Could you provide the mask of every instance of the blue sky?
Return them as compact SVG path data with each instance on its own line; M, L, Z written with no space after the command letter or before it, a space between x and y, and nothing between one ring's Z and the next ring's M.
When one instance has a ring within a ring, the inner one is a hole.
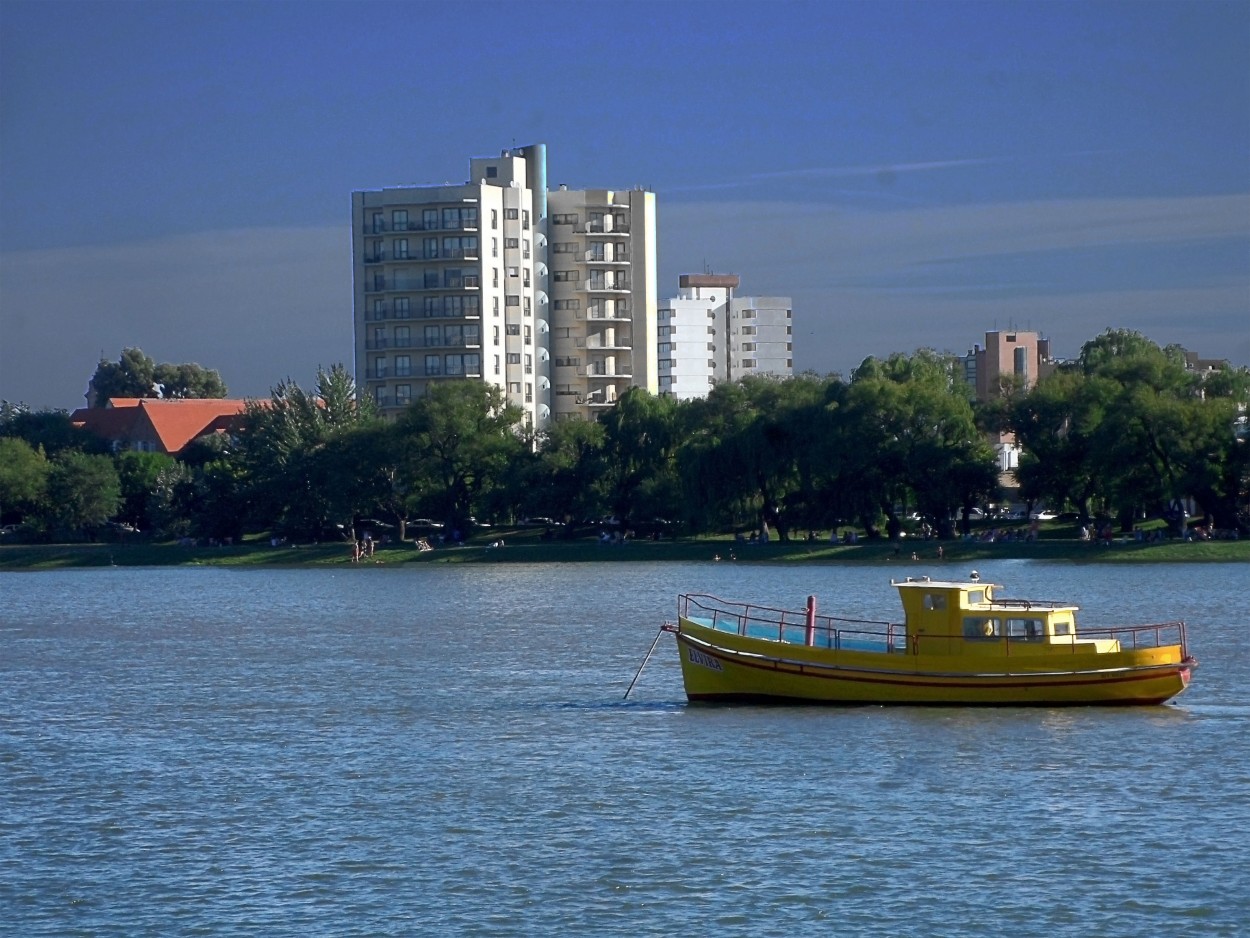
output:
M318 366L351 361L350 191L464 180L470 157L538 141L548 144L549 183L614 188L644 185L658 193L660 297L675 294L679 273L710 269L741 274L745 293L794 297L797 369L847 373L865 357L924 347L963 352L992 328L1039 329L1067 356L1107 327L1138 329L1153 339L1250 365L1250 3L837 3L67 3L0 0L0 398L53 407L77 407L96 361L135 344L160 361L195 361L220 370L234 395L261 395L286 376L308 385Z

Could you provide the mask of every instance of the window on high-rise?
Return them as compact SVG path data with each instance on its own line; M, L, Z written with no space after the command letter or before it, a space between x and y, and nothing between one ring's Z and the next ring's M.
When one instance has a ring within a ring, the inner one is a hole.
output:
M407 210L397 210L392 210L392 227L394 231L400 231L407 230L408 224L408 214Z
M505 210L505 218L508 220L517 220L519 216L519 210L514 208L509 208Z

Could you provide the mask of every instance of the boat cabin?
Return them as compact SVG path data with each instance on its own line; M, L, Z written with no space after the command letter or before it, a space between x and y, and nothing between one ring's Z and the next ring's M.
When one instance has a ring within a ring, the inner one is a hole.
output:
M899 591L904 610L908 640L912 648L929 654L1003 654L1008 646L1014 655L1034 646L1039 653L1045 653L1056 645L1064 645L1070 652L1077 643L1076 616L1079 606L1057 602L995 599L996 585L976 579L965 581L943 581L909 578L903 581L892 581ZM1103 645L1119 645L1113 640L1081 641L1080 645L1090 644L1089 650L1101 652L1117 650Z

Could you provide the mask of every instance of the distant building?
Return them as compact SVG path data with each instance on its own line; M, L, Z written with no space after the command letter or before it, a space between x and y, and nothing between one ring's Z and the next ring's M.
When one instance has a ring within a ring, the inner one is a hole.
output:
M1012 330L985 332L985 347L976 344L963 359L965 378L975 399L984 402L1002 395L1007 387L1015 385L1027 390L1035 386L1039 380L1055 371L1056 365L1051 356L1050 341L1038 333ZM996 451L1001 485L1010 496L1019 487L1014 473L1019 464L1020 449L1012 433L990 434L990 441Z
M664 301L658 313L658 371L660 392L685 400L705 396L713 385L752 375L793 376L792 304L789 297L741 297L734 295L741 283L738 274L684 274L679 278L679 295Z
M622 391L635 384L655 391L655 197L644 190L547 190L546 147L540 144L502 151L499 157L470 159L470 179L464 183L353 192L354 324L357 382L385 414L395 415L436 381L477 379L497 386L535 428L558 418L586 418L614 402Z
M1001 394L1003 387L1008 381L1017 382L1025 389L1032 388L1041 378L1055 371L1055 364L1051 356L1050 341L1035 332L1012 331L989 331L985 335L985 346L975 345L964 358L965 377L977 400L986 401Z
M193 440L218 433L228 433L234 430L245 410L247 401L237 399L186 399L168 400L141 398L113 398L104 407L82 408L70 415L72 424L108 442L114 452L127 450L163 453L176 457Z

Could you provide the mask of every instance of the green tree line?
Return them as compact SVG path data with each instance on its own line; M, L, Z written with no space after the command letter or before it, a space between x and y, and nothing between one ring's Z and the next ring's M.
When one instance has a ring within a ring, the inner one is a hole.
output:
M978 405L970 397L959 359L925 350L865 361L848 379L807 374L784 380L759 377L714 387L704 399L680 401L631 389L595 421L560 421L535 434L496 388L471 380L437 384L395 420L383 420L340 365L319 374L313 389L283 381L266 400L251 402L235 436L198 441L176 459L151 453L108 453L71 426L64 414L0 411L0 521L22 524L33 539L92 536L109 524L162 537L235 538L259 532L300 540L354 537L362 525L386 522L404 536L412 519L430 519L467 533L481 520L503 525L534 517L553 518L566 533L607 524L644 533L677 527L690 534L767 529L781 540L850 524L872 537L895 537L912 511L930 519L941 537L967 530L973 510L1000 500L1000 476L988 433L1012 432L1022 448L1018 473L1021 499L1093 519L1117 519L1124 529L1149 514L1180 522L1179 505L1190 499L1211 527L1247 532L1250 461L1244 426L1250 374L1244 367L1199 375L1187 369L1183 349L1161 348L1135 332L1110 331L1084 345L1079 358L1027 390L1006 380L993 400Z

